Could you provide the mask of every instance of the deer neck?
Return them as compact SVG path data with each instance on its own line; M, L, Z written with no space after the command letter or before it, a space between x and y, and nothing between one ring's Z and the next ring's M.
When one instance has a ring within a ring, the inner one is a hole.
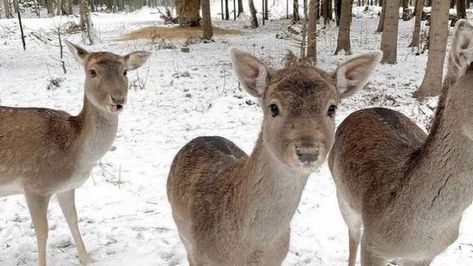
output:
M79 161L86 166L94 165L110 148L116 136L118 124L118 115L110 113L97 107L88 100L87 97L84 97L84 105L82 110L76 118L77 118L81 127L76 147L79 152Z
M473 197L473 126L462 122L471 120L468 114L466 104L473 100L465 99L466 95L473 95L463 93L462 86L456 86L446 90L442 96L444 102L437 113L431 133L422 147L414 154L413 167L410 173L410 192L411 198L418 198L420 206L424 206L426 210L438 220L447 219L457 219L470 204ZM463 79L464 82L473 82L473 76L467 80Z
M249 236L256 238L260 241L269 241L280 233L284 232L289 229L290 222L299 204L301 196L309 175L297 172L287 167L275 158L266 147L261 133L257 141L255 148L245 164L245 171L247 178L246 188L247 194L245 207L245 211L249 228Z

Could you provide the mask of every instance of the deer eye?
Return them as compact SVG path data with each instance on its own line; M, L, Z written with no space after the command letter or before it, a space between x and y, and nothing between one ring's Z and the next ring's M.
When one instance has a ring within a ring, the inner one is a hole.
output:
M96 77L97 76L97 72L96 71L92 69L93 70L89 70L89 73L91 77Z
M333 105L330 105L327 111L327 115L332 118L334 117L337 109L337 106Z
M275 117L279 115L279 109L277 105L276 104L273 104L269 105L270 110L273 118L274 117Z
M123 75L126 76L127 76L127 70L124 70Z

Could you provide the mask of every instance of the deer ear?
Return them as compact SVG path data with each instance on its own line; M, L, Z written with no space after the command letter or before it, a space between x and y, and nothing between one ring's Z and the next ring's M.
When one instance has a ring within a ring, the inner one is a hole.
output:
M130 70L134 70L141 67L147 61L151 54L150 52L144 51L136 51L124 56L124 58L127 64L127 69Z
M457 21L455 28L451 51L451 55L450 60L452 60L454 64L456 64L460 69L468 67L473 61L473 27L466 19L462 19Z
M348 97L352 95L359 89L363 87L367 82L374 69L381 59L382 55L382 51L375 51L359 56L355 57L347 61L337 68L333 74L336 81L336 85L340 98L344 98Z
M269 77L269 68L254 56L248 53L242 51L236 48L230 48L230 54L234 72L237 78L241 83L246 90L253 96L258 98L262 98L265 90L268 84Z
M70 43L72 42L66 41L65 42L66 44L76 61L80 63L81 64L83 64L85 59L89 54L89 52L77 45Z

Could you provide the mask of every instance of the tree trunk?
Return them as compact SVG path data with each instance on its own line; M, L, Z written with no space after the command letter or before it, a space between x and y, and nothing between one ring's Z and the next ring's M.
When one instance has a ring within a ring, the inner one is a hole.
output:
M336 25L339 26L341 17L341 12L342 0L335 0L335 9L336 21Z
M258 23L257 17L256 15L256 11L253 0L248 0L250 12L251 14L251 25L253 28L257 28L259 26Z
M410 47L415 48L419 48L420 42L420 30L422 14L423 10L424 0L416 0L415 13L415 23L411 42L409 46Z
M380 0L380 2L382 5L382 9L381 11L377 29L376 32L379 33L383 32L384 22L386 10L386 1L388 0Z
M11 8L8 0L3 0L5 13L5 17L8 18L13 18L12 11L11 13Z
M80 24L82 32L82 37L84 42L90 44L90 45L94 43L94 39L93 26L90 14L90 10L88 0L81 0L80 5Z
M457 16L458 18L462 19L466 18L466 1L470 1L468 0L456 0L456 4Z
M309 8L307 32L307 60L313 64L315 64L317 60L317 20L317 11L318 7L317 4L319 0L310 0L309 4Z
M403 21L409 21L411 17L410 18L409 9L409 4L408 0L402 0L402 4L403 10L402 17Z
M293 15L292 19L294 23L298 21L300 21L299 8L298 0L293 0Z
M225 20L229 20L229 13L228 0L223 1L225 2Z
M17 11L18 18L20 30L21 36L22 41L23 49L26 50L26 46L25 37L22 24L21 15L20 9L18 4L18 0L15 0L14 2L15 8Z
M200 17L199 13L200 7L200 0L177 0L175 1L177 16L178 14L178 21L180 26L199 26L200 24Z
M243 1L242 0L238 0L238 16L239 18L240 14L244 13Z
M335 53L336 56L340 50L344 50L346 55L347 55L351 54L350 35L350 28L352 12L352 1L350 0L342 0L341 10L341 14L339 27L337 43L337 47Z
M203 34L202 38L205 40L211 40L213 33L211 21L211 17L210 4L209 0L201 0L201 4L203 21Z
M324 24L328 24L332 18L332 0L323 0L321 9L322 13L322 15L324 18Z
M430 34L430 46L426 70L423 81L414 95L419 98L438 95L441 91L442 85L442 78L448 35L449 5L449 1L439 0L432 0L432 10Z
M399 0L392 1L384 0L385 8L385 14L383 30L382 38L381 43L381 49L383 53L382 63L395 64L397 59L397 41L398 33L399 11Z

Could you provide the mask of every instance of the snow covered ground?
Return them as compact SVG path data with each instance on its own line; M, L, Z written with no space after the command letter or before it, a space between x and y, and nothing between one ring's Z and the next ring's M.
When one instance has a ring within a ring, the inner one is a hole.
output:
M230 139L249 153L252 149L260 127L262 115L254 99L239 89L232 72L227 49L232 45L250 51L275 66L279 64L287 48L297 51L288 40L275 38L286 28L287 21L273 21L256 30L242 29L247 20L225 22L215 19L214 24L223 27L237 27L243 31L239 36L216 37L213 43L191 45L191 53L183 53L178 49L159 49L150 41L114 41L125 33L144 26L155 24L158 16L155 10L145 9L131 14L92 14L101 41L87 49L106 50L124 54L136 49L151 50L153 54L148 64L137 72L129 74L132 80L138 76L147 81L144 89L133 88L129 94L129 103L120 118L119 130L114 149L102 159L90 178L76 193L81 229L87 248L97 265L187 265L184 248L179 239L166 196L166 180L170 164L175 153L192 138L203 135L220 135ZM77 115L82 104L84 74L82 69L70 56L66 57L67 74L63 75L57 61L58 51L52 30L54 26L71 20L78 21L74 16L51 19L24 19L28 50L22 51L15 20L0 20L0 104L10 106L38 106L62 109ZM284 265L344 265L348 255L347 230L339 213L335 195L335 188L328 169L326 165L310 177L299 207L293 220L290 252ZM367 87L356 96L343 102L337 115L337 122L341 122L347 115L355 110L371 106L383 106L399 110L425 127L428 123L436 103L434 99L420 103L412 98L411 94L422 80L427 55L415 56L408 47L414 21L400 22L398 64L379 66ZM36 265L36 240L24 199L22 195L0 198L0 266ZM50 231L48 246L49 265L79 265L69 231L57 203L53 199L49 212ZM469 209L464 216L458 241L436 259L432 265L473 265L473 212ZM352 51L356 54L379 48L380 36L374 33L378 22L375 12L362 13L362 9L356 9L352 29ZM336 45L336 29L333 25L319 32L319 67L332 70L348 57L332 55ZM50 78L63 78L62 86L53 90L46 90ZM32 32L49 36L53 39L45 44L33 36ZM67 38L77 44L81 36L74 35ZM184 41L171 41L179 48Z

